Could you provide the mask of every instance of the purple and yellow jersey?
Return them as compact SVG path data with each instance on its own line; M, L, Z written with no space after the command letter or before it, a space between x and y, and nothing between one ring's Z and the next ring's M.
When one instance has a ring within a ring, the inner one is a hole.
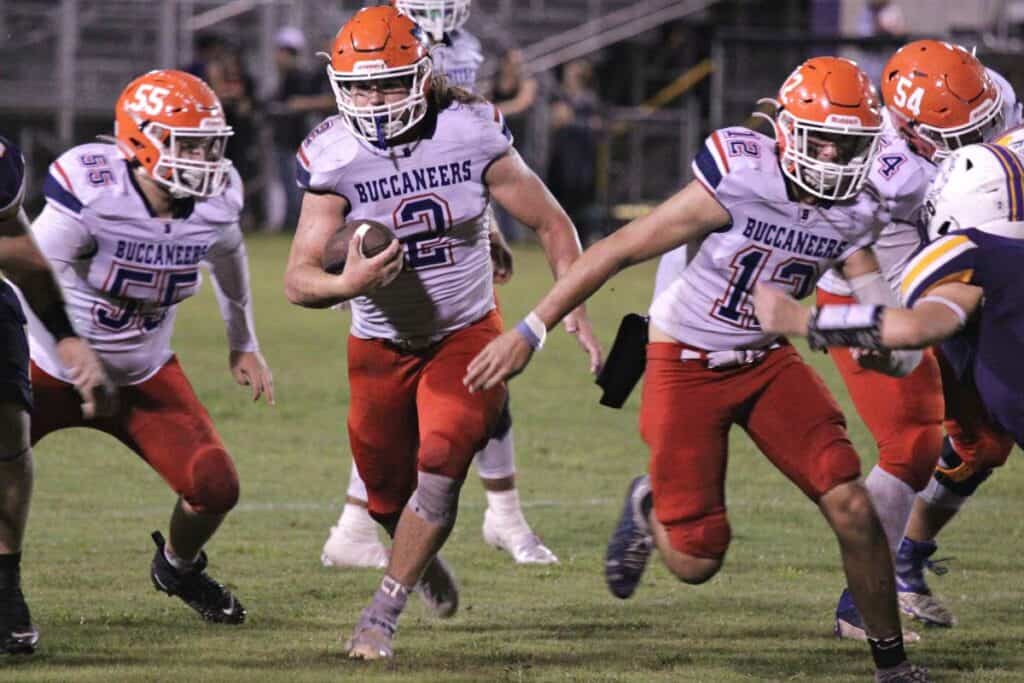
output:
M1019 445L1024 443L1024 365L1019 361L1024 349L1024 299L1021 295L1021 265L1024 261L1024 241L992 235L975 229L951 233L931 243L908 264L901 289L904 304L910 308L934 288L944 283L959 282L981 287L984 293L983 304L964 329L940 346L960 382L973 382L989 414L1000 427L1011 434Z

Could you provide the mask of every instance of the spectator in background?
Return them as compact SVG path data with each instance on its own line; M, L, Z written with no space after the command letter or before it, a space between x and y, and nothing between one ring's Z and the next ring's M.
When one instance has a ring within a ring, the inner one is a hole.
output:
M547 179L549 187L574 222L585 246L601 238L603 231L597 221L595 166L597 151L597 136L602 126L599 110L600 103L593 86L593 68L586 60L576 60L564 65L559 96L551 107L552 137Z
M194 56L194 61L187 66L184 70L208 82L208 65L224 57L227 46L226 42L222 36L213 33L199 34L195 39L193 48Z
M528 115L536 100L538 88L537 80L532 77L524 77L522 71L522 52L517 49L509 49L501 56L498 73L495 78L490 99L502 112L513 135L517 149L528 163L533 161L532 149L527 131ZM517 222L499 206L495 206L495 213L502 233L509 242L519 241L521 235L521 229Z
M891 0L868 0L858 17L857 32L860 37L891 37L895 39L905 37L907 33L907 24L901 8ZM896 46L894 41L894 46L866 47L861 50L857 61L859 65L877 87L880 83L882 71L887 60Z
M306 50L306 41L301 29L288 26L280 29L275 36L277 80L278 86L267 107L273 141L275 180L281 186L285 200L284 218L276 228L295 229L303 193L296 183L296 151L312 125L309 119L314 114L324 115L335 111L335 102L327 80L321 71L310 73L301 66L300 55Z
M245 184L247 200L261 191L259 145L257 144L256 107L255 81L244 67L240 51L234 46L225 46L220 54L206 64L207 81L222 103L227 121L234 128L234 134L228 141L226 155L233 163ZM254 228L258 219L256 213L260 202L246 201L242 221L243 228L247 230Z

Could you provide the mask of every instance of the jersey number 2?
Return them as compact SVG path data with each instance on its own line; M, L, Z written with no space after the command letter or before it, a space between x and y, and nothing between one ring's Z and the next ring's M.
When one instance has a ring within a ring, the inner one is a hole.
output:
M441 196L432 193L405 198L395 210L393 215L396 232L406 251L406 267L412 270L421 270L446 266L454 263L451 239L444 236L452 224L451 210L447 202Z

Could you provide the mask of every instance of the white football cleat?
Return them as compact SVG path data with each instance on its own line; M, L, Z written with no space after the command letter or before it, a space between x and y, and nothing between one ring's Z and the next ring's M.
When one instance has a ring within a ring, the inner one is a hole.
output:
M532 531L521 515L510 521L498 520L489 508L485 512L485 517L482 529L483 537L486 543L497 549L509 552L517 564L537 564L541 565L556 564L560 561L557 557Z
M929 625L951 628L957 624L956 618L944 604L932 595L912 592L898 592L898 598L901 611L910 616Z
M377 539L375 529L373 537L368 537L364 534L353 533L345 524L340 523L331 528L329 536L322 549L321 562L325 567L348 568L370 568L383 569L387 567L389 556L387 548Z

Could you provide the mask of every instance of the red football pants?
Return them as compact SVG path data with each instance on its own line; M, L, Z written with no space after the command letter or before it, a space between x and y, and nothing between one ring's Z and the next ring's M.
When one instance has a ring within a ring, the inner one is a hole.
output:
M73 386L49 375L35 364L31 363L31 375L35 404L31 419L31 435L33 445L51 432L70 427L89 427L110 434L138 454L195 510L212 514L225 514L238 502L239 484L237 472L205 408L199 400L176 358L172 357L154 376L139 384L119 387L119 409L113 417L87 420L82 417L80 397Z
M465 477L475 453L485 445L497 422L506 394L505 385L471 395L462 383L469 362L493 339L501 333L501 321L497 312L493 311L479 321L452 334L424 351L404 351L385 341L348 338L348 359L351 400L348 418L349 439L356 466L367 487L369 511L379 518L393 516L401 512L416 486L418 471L442 475L461 482Z
M681 350L691 347L676 343L650 343L647 348L647 360L640 415L640 433L650 449L650 471L655 514L667 531L672 547L691 556L717 559L725 555L731 535L726 513L724 490L729 430L734 423L741 426L770 461L814 501L836 486L855 479L860 475L860 461L846 434L844 417L822 381L789 344L769 351L761 362L732 369L708 369L702 361L680 361Z
M829 354L840 373L859 414L875 439L879 453L878 466L920 492L927 484L941 453L943 434L942 423L944 407L942 382L938 364L932 351L926 348L919 365L909 375L899 378L862 368L846 347L831 347ZM856 299L830 293L817 289L817 304L853 304Z

